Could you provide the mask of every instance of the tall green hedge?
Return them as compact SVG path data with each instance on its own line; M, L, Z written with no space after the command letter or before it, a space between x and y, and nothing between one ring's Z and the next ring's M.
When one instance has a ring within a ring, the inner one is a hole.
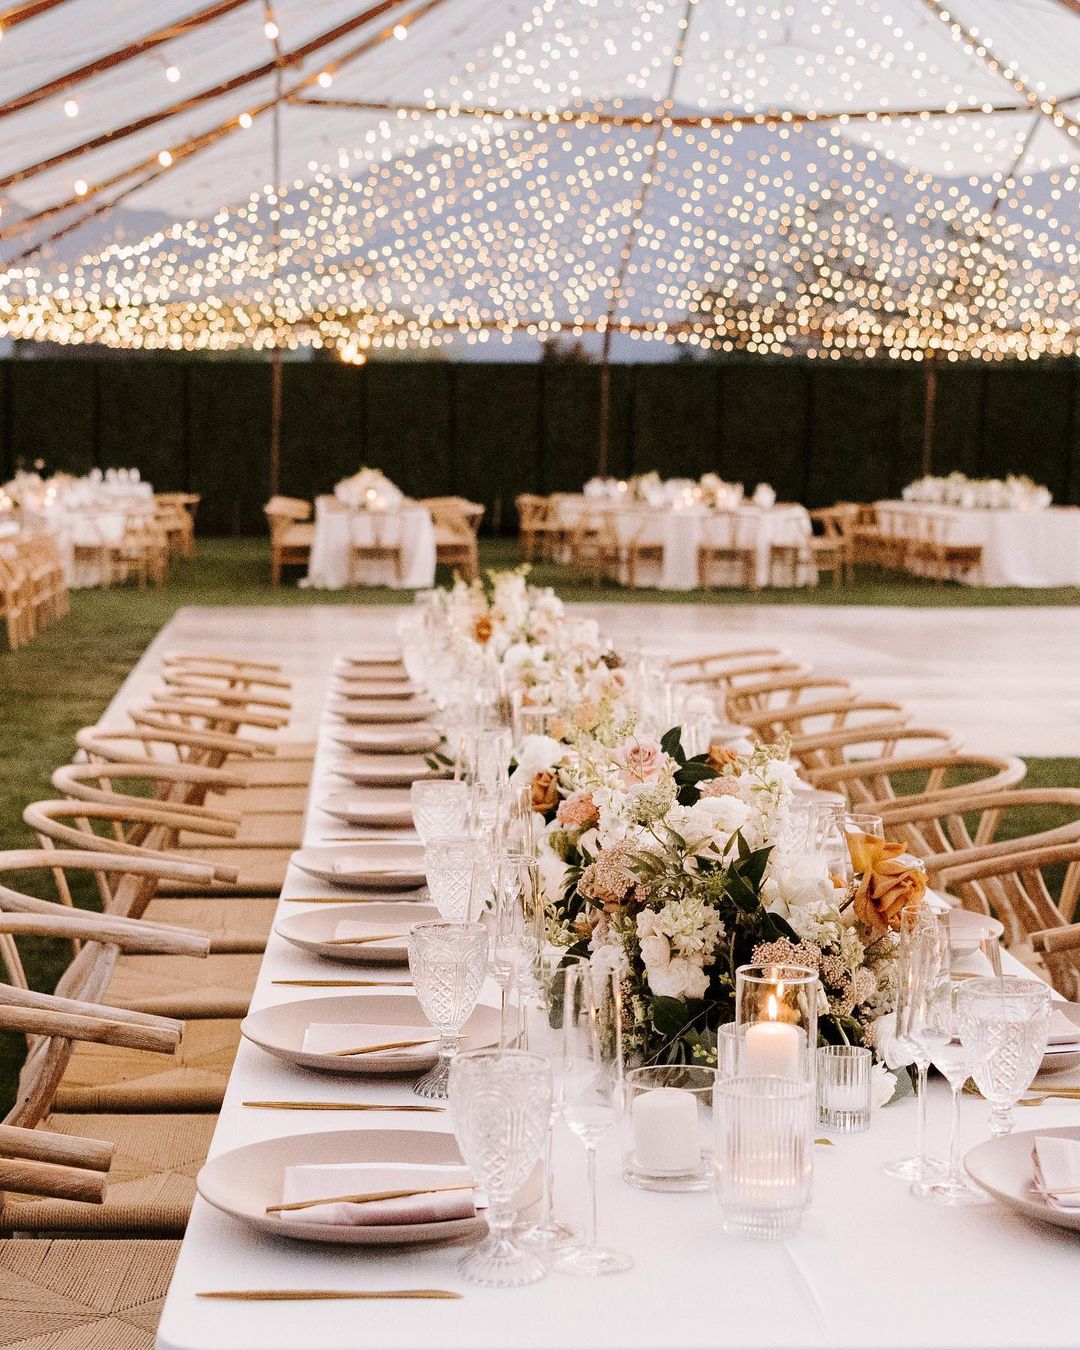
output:
M283 366L280 488L288 494L312 499L364 463L382 468L413 496L461 494L485 503L488 529L512 530L517 494L578 489L597 467L602 372L596 365L380 362L357 368L330 362L289 363ZM671 477L714 471L752 486L768 480L782 499L817 504L892 495L921 471L926 369L905 364L758 361L738 356L727 361L614 366L610 373L609 470L618 476L657 468ZM271 371L266 362L138 361L0 361L0 480L20 463L83 473L94 465L136 465L157 487L201 492L200 528L207 533L250 533L263 529L262 507L269 493ZM932 468L988 475L1025 471L1051 488L1057 501L1080 504L1080 361L1062 360L1033 363L941 365L937 375Z

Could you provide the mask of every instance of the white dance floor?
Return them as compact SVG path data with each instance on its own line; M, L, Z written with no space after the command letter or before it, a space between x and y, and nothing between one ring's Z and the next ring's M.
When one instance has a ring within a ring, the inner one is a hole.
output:
M638 646L673 656L750 645L778 645L814 666L818 675L845 675L869 694L897 700L911 707L920 726L951 728L969 750L1030 756L1080 756L1080 616L1071 608L908 608L600 603L572 607L595 618L623 652ZM301 739L312 734L332 653L352 641L376 643L392 635L400 609L395 606L316 606L280 608L189 608L181 610L155 640L149 656L124 693L125 702L141 681L155 685L153 652L196 646L286 662L297 702L292 730Z

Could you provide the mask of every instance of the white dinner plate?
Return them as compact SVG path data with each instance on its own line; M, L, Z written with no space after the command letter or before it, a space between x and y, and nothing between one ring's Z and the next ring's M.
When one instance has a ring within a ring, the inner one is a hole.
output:
M447 777L449 771L443 767L432 768L422 754L369 754L357 755L332 766L332 772L358 785L375 787L408 786L415 781Z
M415 1027L430 1035L430 1025L415 996L405 995L365 994L290 1000L248 1015L241 1024L242 1035L270 1055L297 1066L348 1076L372 1077L414 1075L428 1071L437 1061L437 1045L343 1057L306 1051L302 1047L309 1024L338 1024ZM497 1008L479 1005L464 1025L460 1049L473 1050L499 1044L500 1014Z
M481 1234L487 1227L482 1217L403 1225L286 1224L265 1209L281 1201L286 1168L294 1166L360 1163L460 1166L463 1160L453 1135L442 1131L366 1130L335 1130L269 1139L220 1154L204 1164L197 1177L197 1191L209 1204L264 1233L306 1241L350 1245L404 1245L456 1240Z
M327 706L330 712L349 723L383 726L423 722L435 712L435 706L429 699L417 698L407 700L381 699L350 699L339 697L330 699Z
M431 726L419 725L398 727L378 726L332 731L332 738L336 743L356 752L367 754L425 754L437 751L443 740L440 730Z
M408 842L361 841L332 847L300 849L293 853L290 861L307 874L330 884L346 888L357 887L394 890L406 890L424 885L426 880L423 844Z
M1080 1230L1080 1209L1070 1213L1055 1208L1048 1204L1034 1187L1033 1147L1036 1136L1049 1136L1080 1140L1080 1127L1075 1126L1016 1133L986 1141L968 1152L964 1160L966 1169L974 1182L1003 1203L1028 1217L1061 1227Z
M385 925L413 924L441 918L436 906L415 901L386 903L366 903L361 905L319 906L317 910L296 914L281 920L274 927L275 932L293 945L319 956L338 961L363 964L405 964L408 960L407 935L391 941L377 943L343 944L329 941L337 936L338 925L344 922L353 922L376 926L372 932Z
M332 669L332 674L343 679L362 679L366 682L377 683L397 684L408 678L404 665L398 662L386 662L360 665L345 661L338 661Z
M388 681L374 681L338 676L334 678L334 688L340 696L350 699L375 699L399 701L417 697L422 692L408 680L398 682Z
M397 828L411 830L413 822L409 791L403 788L367 789L355 787L352 791L334 792L319 802L322 811L350 825L361 827Z

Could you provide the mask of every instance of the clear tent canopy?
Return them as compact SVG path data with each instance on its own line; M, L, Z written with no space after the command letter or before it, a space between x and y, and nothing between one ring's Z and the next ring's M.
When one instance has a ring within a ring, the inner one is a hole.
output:
M498 0L140 0L37 0L0 11L0 336L153 349L329 347L358 362L374 350L574 335L781 354L1023 358L1074 351L1080 331L1080 0Z

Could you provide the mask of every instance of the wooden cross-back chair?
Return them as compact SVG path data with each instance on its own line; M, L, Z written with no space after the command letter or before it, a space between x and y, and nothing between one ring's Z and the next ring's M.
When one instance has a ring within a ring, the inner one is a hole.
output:
M911 713L901 704L886 700L845 697L840 698L804 699L790 706L768 707L756 712L746 712L741 715L743 724L752 730L762 742L773 742L786 734L795 737L809 737L855 727L889 728L902 726L910 721Z
M964 908L993 915L1004 924L1006 945L1026 963L1041 965L1054 987L1072 1001L1080 998L1080 946L1061 931L1075 911L1080 887L1080 840L1043 845L974 860L950 862L945 854L933 860L929 875L932 886L957 898ZM1076 931L1080 925L1068 925Z
M311 503L302 499L274 496L263 507L270 533L272 586L276 589L280 587L283 567L287 565L307 565L315 537L315 526L310 520L312 509Z
M16 1104L0 1132L0 1195L0 1230L24 1233L115 1232L182 1234L194 1197L194 1174L207 1155L215 1121L207 1114L72 1113L53 1109L57 1093L64 1091L65 1075L83 1059L93 1066L95 1051L118 1067L121 1084L142 1074L172 1076L174 1098L182 1095L183 1065L176 1063L189 1030L179 1020L101 1002L102 971L117 952L117 966L127 960L189 961L206 952L206 935L149 922L62 908L53 903L4 888L0 893L0 931L5 941L0 964L10 983L0 986L0 1027L27 1034L29 1053L21 1075ZM30 933L78 942L78 951L54 996L27 990L14 941ZM8 1157L34 1162L32 1172L3 1167ZM23 874L27 857L5 859ZM4 1149L13 1139L14 1153Z
M516 495L515 507L518 517L520 539L523 559L528 562L553 559L565 532L556 517L550 497L527 493Z
M262 690L276 690L285 696L292 688L291 681L280 676L268 674L243 674L206 664L187 663L165 665L160 673L165 686L204 691L214 693L222 691L247 693Z
M854 684L842 678L813 675L808 667L791 664L790 668L762 677L755 674L746 679L737 678L730 683L726 691L727 712L732 721L741 723L743 717L775 708L780 709L791 708L805 700L829 698L838 701L845 699L854 701L860 697L860 692Z
M100 1039L74 1047L42 1040L32 1044L23 1071L19 1100L65 1113L202 1112L219 1110L240 1036L238 1018L204 1018L170 1025L183 1029L183 1041L163 1055L141 1055L121 1042ZM208 952L209 941L202 932L158 925L116 914L104 916L66 908L54 900L28 896L0 886L0 909L70 925L70 941L81 944L59 979L53 996L24 993L24 998L55 998L100 1004L117 973L118 961L144 955L168 954L180 961ZM140 888L155 879L159 885L171 878L192 887L208 880L212 870L201 864L70 850L19 850L0 854L0 874L33 874L50 878L55 867L94 873L104 870L121 876L116 889ZM116 1019L125 1023L157 1024L156 1012L117 1009ZM106 923L126 938L122 944L96 940L94 925ZM18 953L5 938L3 957L15 963ZM156 931L169 934L167 945L147 938Z
M1024 850L1080 841L1080 789L1058 788L1012 788L990 792L971 791L940 800L921 801L913 805L901 803L881 809L887 836L902 842L914 853L936 865L950 866L992 858ZM1026 831L1033 811L1046 817L1046 827L1034 833Z
M760 669L762 663L777 661L787 662L789 655L786 649L774 647L757 647L717 651L674 659L669 662L669 672L673 678L681 681L698 682L710 680L714 675L722 680L729 672L747 669Z
M861 761L804 772L813 787L844 793L852 810L876 813L895 804L915 805L927 801L946 800L976 791L985 793L1015 786L1024 778L1027 768L1018 757L964 752L905 756Z
M839 729L792 737L790 754L805 770L826 768L912 755L954 752L959 748L957 735L946 729L911 726L904 722L887 722L843 727Z
M237 825L218 819L213 811L187 807L174 813L168 805L151 803L53 801L31 804L24 812L24 819L43 842L161 858L177 857L210 865L213 879L200 895L227 895L270 896L279 894L291 853L300 841L295 838L273 837L274 817L262 817L271 824L264 838L251 842L236 842ZM170 885L162 889L175 894L178 888Z

